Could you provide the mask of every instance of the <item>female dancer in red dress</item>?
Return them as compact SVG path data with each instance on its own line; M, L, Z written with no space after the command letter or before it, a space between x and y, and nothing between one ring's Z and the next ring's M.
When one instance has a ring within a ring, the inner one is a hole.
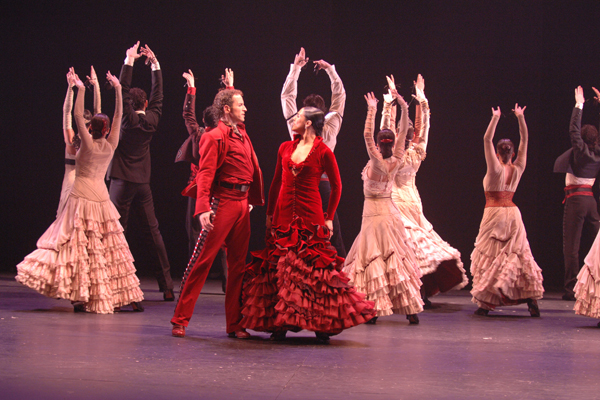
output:
M348 282L348 278L341 270L344 260L339 257L329 241L332 231L332 220L341 196L341 181L336 160L331 150L324 144L320 135L324 122L324 112L312 107L305 107L298 112L292 129L296 134L293 141L285 142L280 146L275 174L270 188L267 215L267 247L262 251L252 253L256 260L247 267L249 281L244 290L242 326L247 329L272 332L272 339L282 340L288 330L297 332L303 329L314 331L318 339L325 342L329 340L329 336L351 327L365 322L374 317L373 303L365 300ZM319 184L323 172L327 173L332 189L326 215L322 212L319 190Z

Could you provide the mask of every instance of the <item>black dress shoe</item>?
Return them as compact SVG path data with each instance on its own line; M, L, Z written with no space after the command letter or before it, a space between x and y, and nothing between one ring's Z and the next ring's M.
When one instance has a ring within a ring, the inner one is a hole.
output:
M562 296L562 300L569 301L574 301L576 300L574 294L572 293L566 293Z
M142 312L144 311L144 307L142 306L141 302L132 302L131 305L133 309L134 312Z
M269 340L274 341L281 341L285 340L287 331L285 330L281 331L277 331L272 333L269 339Z
M531 317L540 317L540 312L538 304L536 300L534 299L528 299L527 301L528 309L530 313Z
M426 309L432 309L433 307L431 301L427 298L429 297L423 296L422 300L423 300L424 303L423 308Z
M419 324L419 319L417 315L418 314L411 314L406 316L408 321L409 321L409 324L415 324L413 325Z
M164 301L174 301L175 299L174 293L172 289L168 289L164 291L163 296Z

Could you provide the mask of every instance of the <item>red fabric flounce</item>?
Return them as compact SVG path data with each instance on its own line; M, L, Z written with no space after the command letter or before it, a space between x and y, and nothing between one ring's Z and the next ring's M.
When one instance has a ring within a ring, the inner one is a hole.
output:
M326 227L313 225L312 229L306 226L302 218L296 217L288 227L277 226L266 240L267 246L264 250L253 252L254 261L247 266L243 295L242 326L247 329L272 332L282 330L299 331L303 329L331 334L337 334L343 330L365 322L375 316L374 303L366 300L364 295L359 293L349 284L349 278L341 270L344 261L330 244L328 240L329 235Z

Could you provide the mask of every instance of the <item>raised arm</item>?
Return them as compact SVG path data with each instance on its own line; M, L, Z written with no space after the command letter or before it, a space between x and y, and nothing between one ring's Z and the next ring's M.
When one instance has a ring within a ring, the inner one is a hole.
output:
M95 70L93 66L91 66L90 74L87 78L93 88L94 102L94 109L93 113L96 114L101 113L101 94L99 84Z
M75 85L74 74L70 69L67 75L68 88L63 106L63 134L66 147L68 153L74 155L76 154L76 150L73 144L73 139L75 134L72 128L72 118L71 114L73 107L73 98L74 94L73 89Z
M377 149L374 139L374 131L375 121L374 123L377 107L378 101L372 92L365 95L365 99L367 103L368 110L364 128L364 138L367 151L371 160L379 160L379 161L383 160L381 153Z
M526 106L521 108L518 104L515 104L514 112L517 117L519 125L520 139L520 143L518 153L514 164L522 170L524 170L526 165L527 154L528 140L528 129L525 120L524 113Z
M113 148L114 150L118 145L120 135L120 131L122 119L123 111L122 89L118 79L108 71L107 74L107 79L113 87L115 91L115 110L112 123L111 129L111 133L107 139Z
M83 116L84 110L85 87L83 83L75 73L73 68L71 67L75 84L78 88L78 92L74 108L74 116L77 127L81 141L81 149L84 150L91 148L93 140L88 130L85 125L85 121Z
M294 62L290 67L290 71L284 83L281 94L281 100L283 115L286 120L290 137L293 139L294 134L291 128L293 124L293 116L298 112L296 103L297 93L297 82L301 69L308 61L305 55L305 51L303 47L301 47L300 52L295 57Z
M424 79L420 73L414 83L415 85L415 95L412 96L419 102L416 108L415 125L415 140L425 151L427 146L430 123L430 111L428 101L424 92L425 84Z
M139 116L133 108L131 98L129 93L132 80L133 66L135 61L143 55L139 53L138 54L139 40L135 45L126 50L126 57L120 73L119 81L122 87L123 105L123 123L124 127L135 126L139 123Z
M395 76L391 75L386 77L388 84L388 93L383 95L384 103L382 113L382 117L380 125L380 129L391 129L396 135L396 108L394 100L394 96L391 91L396 89L394 77Z
M331 82L331 92L332 90L331 104L328 113L326 117L322 135L324 143L330 148L334 148L337 140L337 136L341 128L345 106L346 98L346 93L342 82L334 66L323 60L314 61L317 70L321 69L325 70L329 77Z
M404 99L399 95L395 89L392 92L400 106L402 115L400 121L396 135L395 149L393 155L396 159L403 161L403 158L405 150L405 141L408 130L408 105Z
M184 72L183 75L187 82L188 87L184 103L183 112L183 118L189 135L197 135L200 129L200 127L197 121L195 109L196 100L196 96L195 79L193 73L190 68L189 72Z
M573 110L571 118L570 123L569 131L573 150L576 155L584 153L587 147L584 142L581 135L581 123L582 111L585 101L582 87L580 86L575 89L575 98L576 104Z
M148 106L146 109L146 121L155 128L158 126L162 112L163 100L164 96L163 91L163 81L161 67L154 53L147 44L146 46L140 49L140 53L147 58L146 62L151 64L152 76L152 86L150 95L148 101Z
M501 166L496 156L495 150L493 144L493 138L501 113L500 107L497 107L497 109L492 108L492 117L487 129L484 135L484 152L488 171L491 170L496 170L501 167Z

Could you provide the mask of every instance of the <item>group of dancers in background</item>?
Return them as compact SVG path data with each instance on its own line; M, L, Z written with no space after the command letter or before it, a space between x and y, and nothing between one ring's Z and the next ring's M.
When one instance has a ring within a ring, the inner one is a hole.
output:
M405 314L410 324L419 324L418 313L431 306L429 297L469 284L460 253L441 238L426 219L414 179L426 155L430 126L430 111L421 74L414 83L415 114L413 122L409 116L409 104L398 94L393 76L387 77L389 92L384 94L380 130L374 129L378 100L372 92L365 96L367 112L363 134L369 159L362 173L364 200L361 230L347 254L341 236L337 208L343 190L334 150L343 119L346 93L335 67L322 60L313 62L315 71L324 70L331 80L331 106L327 108L321 96L313 94L304 99L302 109L297 109L297 80L308 60L303 47L294 59L280 96L291 139L279 146L275 173L268 192L266 247L253 253L253 262L245 264L251 230L249 214L253 206L265 205L263 176L244 123L246 110L242 92L234 87L233 71L227 69L222 77L223 88L202 114L203 128L196 118L195 78L191 70L183 74L188 86L182 112L189 135L175 159L191 163L191 175L183 194L189 197L187 229L190 240L190 261L184 275L171 324L173 336L183 337L212 264L219 253L228 270L225 288L226 331L231 338L248 339L248 329L270 333L273 340L283 340L288 331L310 330L322 341L360 323L376 324L377 318L393 314ZM154 211L150 181L150 142L162 115L162 74L157 58L149 46L139 48L139 42L127 50L119 80L108 72L106 77L115 91L116 106L113 120L102 113L98 79L93 67L85 85L72 68L67 73L68 88L63 109L63 130L65 141L65 175L56 220L37 242L37 248L18 265L16 280L48 297L72 300L76 312L112 313L130 304L134 311L143 311L143 296L125 234L130 208L141 214L142 230L165 302L175 300L169 263ZM494 149L493 136L502 111L492 108L492 117L483 139L487 170L483 182L487 202L471 259L472 300L478 307L474 314L484 316L497 307L526 303L532 318L541 316L537 301L543 297L542 274L531 253L520 211L511 200L526 166L528 135L523 108L516 104L513 111L519 123L520 141L517 157L513 142L501 138ZM554 170L566 173L565 224L565 263L578 255L581 227L587 219L598 229L600 219L591 189L600 167L600 149L596 127L581 124L584 91L578 87L570 127L572 148L558 159ZM597 237L576 280L567 266L567 299L576 298L575 312L600 319L600 241ZM152 70L152 89L149 99L143 90L130 87L135 60L144 56ZM94 114L84 109L86 84L94 89ZM71 112L78 131L72 129ZM110 192L103 179L110 178ZM73 109L74 87L78 94Z

